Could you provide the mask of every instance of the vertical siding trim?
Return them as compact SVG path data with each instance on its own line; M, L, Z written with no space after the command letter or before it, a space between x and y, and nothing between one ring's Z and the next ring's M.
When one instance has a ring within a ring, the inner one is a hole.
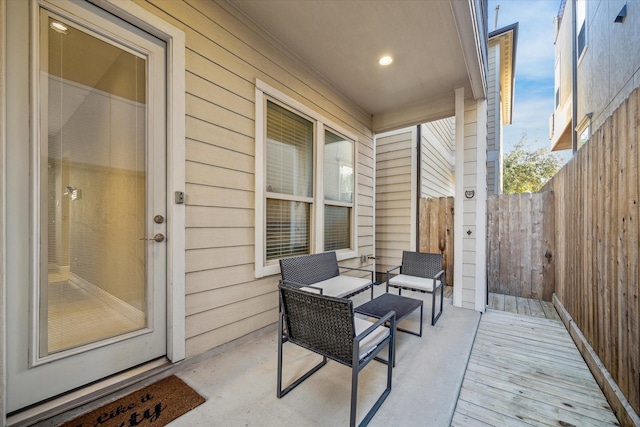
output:
M415 235L415 241L413 247L417 253L420 249L420 235L421 233L419 220L420 216L420 205L419 201L422 193L422 131L422 124L415 126L416 132L416 178L414 187L416 192L416 205L414 211L416 216L415 223L416 232L412 234Z
M486 243L487 183L486 149L487 147L487 100L479 100L477 103L477 128L476 140L477 152L476 171L478 184L476 190L476 236L475 240L476 244L476 251L475 278L476 282L475 293L475 309L481 312L485 312L487 293L487 283L486 276L487 262Z
M5 0L0 0L0 115L0 164L3 172L0 175L0 248L3 248L0 257L0 340L3 344L3 350L6 342L5 329L7 324L5 308L6 304L6 292L5 288L6 280L6 273L5 269L6 261L6 252L5 227L6 223L4 202L6 197L4 171L5 171L6 123L5 104L6 106L6 56L5 49L6 31ZM4 350L0 352L0 396L6 396L6 353ZM5 401L4 397L0 401L0 425L6 425L6 414Z
M410 248L416 248L418 232L418 216L417 214L419 205L418 202L419 197L418 188L420 184L418 180L418 169L421 165L418 156L418 137L417 126L411 129L411 181L414 185L411 186L410 230Z
M460 286L454 286L453 301L454 306L461 307L463 298L462 292L463 288L462 283L463 237L463 222L464 180L464 131L465 113L464 88L455 88L455 178L454 227L454 259L460 260L454 264L454 282Z

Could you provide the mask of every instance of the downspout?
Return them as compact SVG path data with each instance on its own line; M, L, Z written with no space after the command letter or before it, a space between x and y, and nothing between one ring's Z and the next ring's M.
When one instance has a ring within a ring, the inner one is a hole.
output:
M572 22L572 62L571 60L572 68L572 119L571 123L572 133L572 151L574 155L577 151L577 116L578 112L577 99L578 99L577 92L578 85L577 84L577 64L578 60L577 55L577 9L576 0L572 0L572 17L571 15Z
M421 182L422 175L421 170L421 152L422 154L421 145L421 125L417 125L417 130L416 134L417 142L417 175L417 190L416 195L417 199L416 208L416 230L417 234L415 251L418 252L420 251L420 239L421 235L420 224L420 211L421 189L422 189Z

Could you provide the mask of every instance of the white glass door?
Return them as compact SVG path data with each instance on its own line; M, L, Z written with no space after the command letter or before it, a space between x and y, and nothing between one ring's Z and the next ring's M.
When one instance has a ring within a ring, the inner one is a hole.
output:
M16 285L9 284L9 301L22 301L8 311L9 364L8 405L10 412L74 389L166 354L166 144L165 43L89 4L66 2L34 4L38 13L31 12L31 33L35 40L31 58L37 66L32 68L32 128L24 130L30 137L28 164L14 165L30 169L30 196L11 210L15 221L29 222L31 241L29 253L16 252L17 266L30 262L31 277L23 277ZM19 186L18 174L9 172L7 182ZM8 239L21 239L9 231ZM30 213L22 218L19 211Z

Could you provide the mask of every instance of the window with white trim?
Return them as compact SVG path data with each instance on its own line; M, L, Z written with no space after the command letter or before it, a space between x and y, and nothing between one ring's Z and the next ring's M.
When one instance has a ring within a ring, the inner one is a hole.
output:
M355 153L357 142L355 136L311 109L262 82L256 81L256 240L255 257L256 277L279 273L279 259L327 251L336 251L339 260L357 256L355 199L356 177Z

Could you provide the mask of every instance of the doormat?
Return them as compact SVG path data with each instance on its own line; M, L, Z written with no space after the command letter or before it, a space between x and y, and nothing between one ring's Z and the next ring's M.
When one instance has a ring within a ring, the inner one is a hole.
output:
M65 423L59 427L145 427L149 426L162 427L187 412L206 401L203 397L176 376L170 376L90 412Z

